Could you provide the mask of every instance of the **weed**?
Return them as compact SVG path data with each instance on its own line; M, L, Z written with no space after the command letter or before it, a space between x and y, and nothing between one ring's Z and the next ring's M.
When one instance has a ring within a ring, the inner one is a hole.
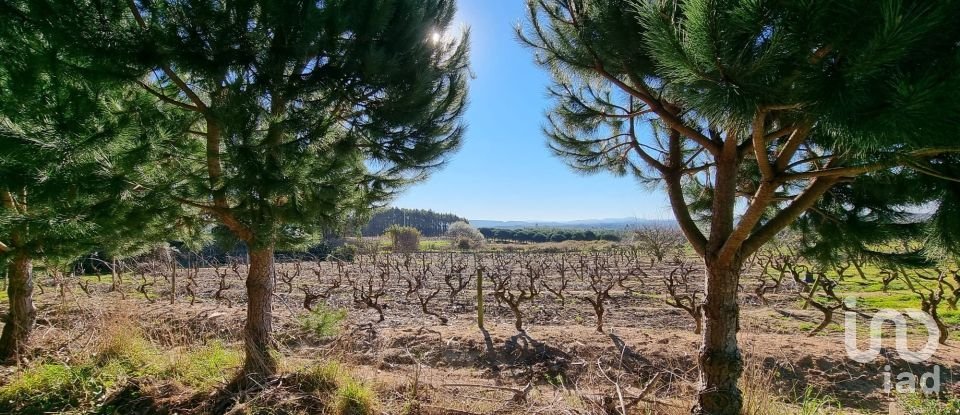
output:
M338 387L334 399L334 404L333 413L337 415L366 415L374 413L374 394L371 389L356 381L346 381Z
M307 331L321 338L331 337L338 334L341 322L346 318L346 310L340 309L336 309L332 310L323 306L317 306L313 310L302 315L299 320L301 327Z
M954 415L960 413L960 400L954 399L947 402L942 402L933 398L927 397L921 394L903 394L897 396L897 403L905 415Z
M840 410L840 405L838 401L832 397L827 395L822 395L811 387L809 385L805 390L803 395L798 403L799 407L796 413L799 415L815 415L825 413L829 413L827 408Z

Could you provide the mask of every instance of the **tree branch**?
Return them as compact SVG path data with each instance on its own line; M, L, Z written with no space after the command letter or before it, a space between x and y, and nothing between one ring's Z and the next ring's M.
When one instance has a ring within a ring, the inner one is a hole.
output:
M792 126L790 127L785 127L772 132L766 134L765 141L771 141L781 137L788 134L793 133L797 128Z
M160 99L164 102L192 111L200 113L201 112L200 108L188 104L174 99L167 96L155 90L143 82L139 80L135 81L143 88L152 95L153 95Z
M734 228L736 196L739 177L739 169L740 161L736 135L728 132L720 156L716 158L716 167L714 176L713 193L711 204L710 233L708 237L707 251L710 256L716 259L724 243L729 237Z
M608 72L598 60L594 69L602 76L628 94L644 102L666 125L693 140L705 148L713 154L719 153L719 146L701 133L686 125L681 120L671 113L658 101L648 94L633 87L627 84Z
M629 126L629 135L631 139L631 143L632 147L645 162L662 174L666 171L666 166L651 156L643 149L638 140L635 133L635 119L631 119Z
M765 223L744 242L739 253L744 257L750 256L782 230L788 226L804 212L811 207L831 188L839 181L839 177L821 177L813 180L804 191L795 198L792 203L778 212L775 216Z
M218 213L219 208L215 206L208 205L192 201L188 199L176 196L172 196L173 199L178 202L189 206L198 208L213 213Z
M754 151L758 165L760 171L764 182L769 182L773 181L775 174L774 169L769 160L766 144L765 125L766 111L757 111L754 118L752 127L753 131L753 145Z
M894 163L876 163L870 165L829 168L818 170L796 173L782 175L778 177L778 181L784 182L822 177L848 177L879 170L897 165Z
M208 109L207 105L202 100L182 79L166 64L161 64L160 67L164 73L185 94L197 108L198 112L205 113ZM147 25L135 3L134 0L128 0L127 5L141 29L147 30Z
M769 181L764 181L760 185L753 196L747 209L734 229L728 237L721 248L717 256L721 258L727 258L741 248L742 244L748 237L750 233L763 217L763 214L774 200L775 191L778 185Z
M800 146L806 139L810 131L810 126L805 124L794 129L786 143L777 155L774 165L776 171L780 172L785 171L786 167Z
M706 254L706 238L697 226L691 215L683 194L681 180L682 176L681 172L683 167L680 139L680 132L670 130L669 147L670 170L664 172L662 176L665 182L669 200L681 230L695 251L703 258Z
M13 196L12 191L11 193L7 188L0 193L0 198L4 207L18 214L22 214L24 213L19 205Z

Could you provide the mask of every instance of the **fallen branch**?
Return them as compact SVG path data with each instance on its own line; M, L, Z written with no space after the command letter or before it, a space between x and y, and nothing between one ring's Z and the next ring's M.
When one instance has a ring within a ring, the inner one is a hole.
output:
M528 383L525 387L521 388L479 384L443 384L442 387L466 387L483 388L487 389L508 391L513 392L514 395L512 399L515 402L521 402L525 401L528 394L533 388L533 383Z

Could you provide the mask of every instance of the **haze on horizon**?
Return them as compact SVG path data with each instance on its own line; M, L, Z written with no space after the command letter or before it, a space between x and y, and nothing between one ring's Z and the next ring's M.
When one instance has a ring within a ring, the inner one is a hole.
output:
M560 221L615 218L673 219L667 199L661 190L642 186L630 177L616 177L608 173L585 176L573 171L549 151L541 128L545 121L545 114L551 103L546 96L546 88L549 84L548 74L533 63L533 53L516 42L513 29L524 17L524 2L509 0L459 0L458 25L469 26L471 33L471 66L475 77L470 84L468 109L465 116L467 128L463 146L442 169L433 173L428 179L405 190L391 205L399 207L426 209L452 213L474 220L517 220Z

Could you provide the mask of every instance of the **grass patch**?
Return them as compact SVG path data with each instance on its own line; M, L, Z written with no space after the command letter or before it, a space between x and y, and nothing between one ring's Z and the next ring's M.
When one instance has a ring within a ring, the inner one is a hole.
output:
M419 243L419 249L423 251L445 250L451 247L451 243L449 240L441 239L434 240L421 240Z
M104 398L125 385L130 379L163 380L174 380L187 387L203 391L225 381L242 362L243 356L241 352L217 342L204 346L167 353L162 352L152 343L135 326L121 322L106 328L95 346L95 352L75 364L53 363L37 363L10 377L8 384L0 386L0 413L23 414L70 413L90 413L106 409L101 407Z
M365 415L374 413L374 393L371 389L360 383L355 381L347 381L340 385L336 392L334 402L333 413L337 415Z
M11 378L8 384L0 387L0 413L21 414L27 415L53 413L68 413L84 407L92 407L120 380L113 371L104 371L95 365L89 363L73 366L57 363L46 363L30 367Z
M921 394L906 394L897 396L897 404L903 410L905 415L954 415L960 413L960 400L952 399L946 402L927 397Z
M118 323L108 327L100 337L100 341L97 347L96 360L99 365L106 368L111 367L114 372L121 371L130 376L154 376L162 373L166 364L162 352L145 337L140 329L128 323Z
M821 394L809 387L789 402L784 401L776 392L775 382L778 375L777 370L770 370L757 364L750 364L745 369L740 384L743 395L743 415L815 415L841 413L839 401L830 396Z
M311 366L299 372L298 377L302 388L310 392L328 393L335 391L343 376L343 371L341 365L335 361L330 361Z
M310 366L297 372L297 379L302 389L306 392L313 394L329 405L327 413L338 415L365 415L375 413L377 399L373 390L363 383L349 376L348 371L339 363L335 361L329 361Z
M919 296L911 292L891 292L885 293L870 293L860 296L857 304L873 309L892 309L896 310L919 309L921 304Z
M185 386L202 390L211 388L219 384L226 383L243 361L243 353L239 350L227 347L218 340L205 346L191 349L184 353L177 356L169 367L167 374Z

